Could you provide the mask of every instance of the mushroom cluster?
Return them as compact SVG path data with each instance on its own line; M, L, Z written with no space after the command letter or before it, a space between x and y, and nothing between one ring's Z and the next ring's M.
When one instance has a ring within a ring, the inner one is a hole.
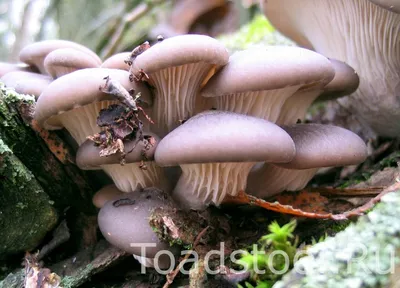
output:
M129 53L119 53L102 62L92 51L78 44L66 41L46 41L33 44L21 50L20 59L28 67L15 66L2 76L7 86L24 87L23 93L36 94L37 100L34 117L42 127L52 130L65 128L79 146L75 162L82 169L102 169L111 177L115 185L100 190L93 199L94 204L100 209L99 223L104 236L113 244L137 255L139 250L126 246L130 243L155 241L146 221L153 207L176 205L170 200L166 201L165 194L169 194L182 209L203 209L209 205L220 205L228 195L236 196L242 189L264 199L285 190L293 191L303 188L321 167L350 165L362 162L366 157L366 147L358 135L339 127L297 123L303 121L308 107L315 101L340 97L353 92L358 88L358 76L350 66L337 60L327 58L313 51L297 47L274 47L254 48L229 55L224 46L214 38L202 35L180 35L159 41L151 46L147 41ZM155 250L139 261L152 266ZM138 227L129 226L128 219L142 219ZM146 233L137 231L140 225L147 228ZM34 84L41 84L40 88L32 88Z
M274 26L281 32L302 46L316 51L327 57L331 57L347 63L356 70L360 78L359 88L351 96L338 100L349 110L356 114L359 120L368 125L379 135L391 137L398 137L400 129L400 2L396 0L270 0L261 0L261 5L265 14Z

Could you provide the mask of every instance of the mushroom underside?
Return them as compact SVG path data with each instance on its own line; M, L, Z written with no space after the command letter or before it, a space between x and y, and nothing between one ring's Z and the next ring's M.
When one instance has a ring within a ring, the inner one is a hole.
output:
M155 123L152 129L161 136L164 136L179 125L181 120L189 119L194 113L204 110L205 100L198 96L198 93L204 80L213 69L215 65L207 63L199 62L185 65L166 68L151 74L149 83L156 88L153 111L152 117Z
M157 165L154 161L144 162L147 168L141 168L139 163L130 163L122 165L120 164L113 164L101 165L101 168L110 176L117 187L120 191L128 193L140 188L152 187L156 187L160 189L166 189L166 180L162 168Z
M286 99L290 98L300 87L300 85L293 86L290 86L282 89L258 91L231 94L214 97L218 110L235 112L236 113L244 114L260 118L273 122L277 120L279 116L281 108L284 104Z

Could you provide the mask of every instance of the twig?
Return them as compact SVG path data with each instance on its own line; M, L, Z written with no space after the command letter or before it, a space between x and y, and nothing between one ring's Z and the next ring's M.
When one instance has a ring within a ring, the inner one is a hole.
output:
M101 56L104 60L105 59L113 55L116 51L123 38L126 32L130 27L131 24L137 21L144 16L156 5L164 1L154 1L150 3L142 3L135 7L128 13L124 16L118 27L115 31L111 39L102 51Z
M194 251L196 247L199 243L201 239L209 228L209 226L207 226L199 233L194 242L191 250L185 256L180 262L176 268L170 273L167 276L167 281L164 285L163 288L168 288L172 284L175 277L176 277L180 270L183 266L188 258L190 257L192 251L193 252Z

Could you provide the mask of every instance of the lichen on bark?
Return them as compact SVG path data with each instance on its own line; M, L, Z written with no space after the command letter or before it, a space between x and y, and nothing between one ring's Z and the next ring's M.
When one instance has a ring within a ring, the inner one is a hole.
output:
M12 152L0 137L0 228L0 255L5 256L5 255L35 248L47 233L53 228L57 221L57 214L48 195L43 190L32 174Z

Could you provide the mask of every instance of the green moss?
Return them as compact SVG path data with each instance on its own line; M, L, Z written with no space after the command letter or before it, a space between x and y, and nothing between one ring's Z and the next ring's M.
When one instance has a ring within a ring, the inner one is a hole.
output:
M256 15L251 22L244 26L234 33L223 35L218 38L226 47L232 53L239 50L243 50L248 48L251 46L259 44L264 45L293 45L295 44L277 32L275 30L267 19L262 15Z
M308 249L308 256L301 259L296 263L292 271L273 287L275 288L290 287L380 287L387 285L391 276L390 272L394 265L399 260L395 252L400 250L400 220L398 216L400 212L400 190L384 196L381 203L376 206L369 214L362 217L355 223L350 225L343 231Z

